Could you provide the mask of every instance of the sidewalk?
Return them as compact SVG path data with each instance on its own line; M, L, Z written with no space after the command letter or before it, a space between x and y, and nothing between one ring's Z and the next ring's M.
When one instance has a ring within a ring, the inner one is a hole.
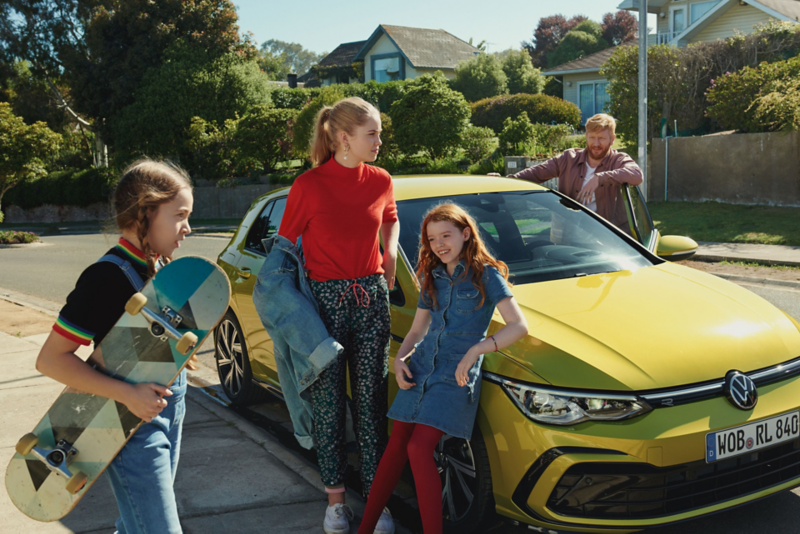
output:
M800 247L796 246L767 245L732 243L700 242L697 253L691 258L695 260L712 262L731 261L755 262L763 264L796 266L800 268Z
M185 532L320 532L327 499L316 466L282 446L272 435L250 423L201 391L202 377L190 380L181 451L180 466L175 484L179 512ZM6 370L0 384L0 403L7 408L0 414L0 464L4 469L13 454L16 441L33 428L63 387L35 370L34 361L47 334L19 338L0 332L0 354ZM41 523L29 519L13 506L4 488L0 493L0 517L3 532L111 532L118 512L107 480L98 480L75 509L59 522ZM351 523L351 532L355 534L364 503L360 496L350 490L347 501L356 513L356 520ZM409 532L397 524L397 533ZM86 346L78 354L88 355ZM201 375L214 371L203 368Z

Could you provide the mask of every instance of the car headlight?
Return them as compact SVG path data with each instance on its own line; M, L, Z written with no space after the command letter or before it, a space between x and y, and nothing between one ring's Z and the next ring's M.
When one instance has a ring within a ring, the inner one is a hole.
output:
M571 425L588 421L616 421L635 417L653 410L648 403L635 395L613 394L571 391L520 383L484 371L484 377L500 385L520 410L529 418L540 423L559 425Z

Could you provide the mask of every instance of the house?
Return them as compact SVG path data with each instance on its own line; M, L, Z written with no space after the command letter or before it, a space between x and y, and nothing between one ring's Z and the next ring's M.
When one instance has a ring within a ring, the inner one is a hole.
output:
M686 46L691 43L713 41L733 36L737 32L746 34L753 32L756 25L775 20L800 22L800 0L697 0L648 0L648 12L657 15L656 33L648 37L648 44L667 44L675 46ZM583 122L592 115L603 111L608 98L605 92L606 81L598 72L614 51L613 47L545 71L541 74L557 77L563 84L564 99L574 103L581 109ZM617 8L638 12L639 0L624 0Z
M321 85L325 86L337 83L356 83L361 81L358 70L354 65L356 56L366 43L368 41L355 41L357 42L343 43L341 44L319 62L313 69L316 73Z

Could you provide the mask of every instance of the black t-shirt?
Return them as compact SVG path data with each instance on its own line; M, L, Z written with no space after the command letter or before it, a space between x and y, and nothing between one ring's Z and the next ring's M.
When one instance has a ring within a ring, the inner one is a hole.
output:
M118 265L106 261L92 264L84 270L78 280L74 289L67 298L67 303L61 310L57 321L53 328L56 332L69 339L86 346L93 340L96 347L108 333L124 312L125 305L136 290L126 275ZM135 268L145 284L148 280L147 266L140 263L144 260L136 256L142 253L123 240L119 244L107 252L126 260ZM135 251L130 253L126 248Z

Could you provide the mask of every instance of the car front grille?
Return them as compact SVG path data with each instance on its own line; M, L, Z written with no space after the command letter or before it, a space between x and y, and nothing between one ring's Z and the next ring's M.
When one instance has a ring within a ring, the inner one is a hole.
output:
M762 490L800 477L800 439L779 446L711 464L701 461L671 467L661 468L648 464L628 463L587 463L577 464L568 469L552 492L547 503L548 509L560 515L599 519L641 519L668 516L720 503Z

